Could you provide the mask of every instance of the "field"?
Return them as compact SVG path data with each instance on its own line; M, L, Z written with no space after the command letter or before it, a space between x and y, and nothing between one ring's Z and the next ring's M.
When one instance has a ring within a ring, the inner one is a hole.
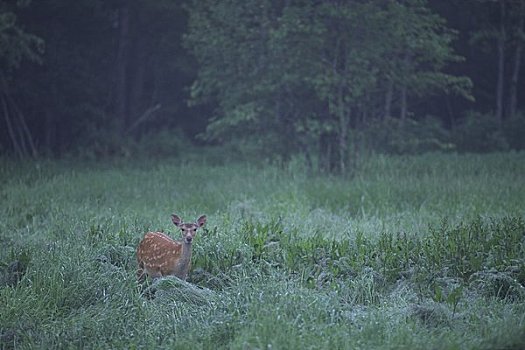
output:
M525 349L525 152L482 155L374 156L364 160L352 177L310 174L298 160L282 165L209 162L198 158L133 161L82 162L65 160L20 162L0 158L0 348L51 348L310 349ZM193 245L193 268L187 283L165 278L141 289L135 280L135 248L146 230L163 230L178 238L179 234L169 219L174 212L186 220L195 220L201 213L208 216L207 228L199 232Z

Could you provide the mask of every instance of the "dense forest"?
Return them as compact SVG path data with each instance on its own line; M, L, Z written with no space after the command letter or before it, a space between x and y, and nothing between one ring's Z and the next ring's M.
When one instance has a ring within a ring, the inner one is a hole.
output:
M67 155L93 157L148 155L161 156L179 152L187 143L227 148L232 153L284 159L300 154L318 169L345 172L364 151L395 153L417 153L428 151L482 152L525 148L523 56L525 1L453 0L234 0L134 0L0 0L0 154L16 157L59 157Z

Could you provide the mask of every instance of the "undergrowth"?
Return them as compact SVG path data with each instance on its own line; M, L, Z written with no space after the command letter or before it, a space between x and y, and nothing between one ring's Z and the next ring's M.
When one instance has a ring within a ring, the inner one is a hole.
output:
M339 284L373 271L383 285L391 285L401 280L410 281L415 284L419 291L425 291L420 297L434 296L437 280L446 278L453 279L460 285L471 285L473 281L477 283L479 278L484 278L492 284L493 297L522 299L525 291L525 223L521 217L506 217L485 222L481 218L451 227L445 219L438 227L429 227L428 234L381 233L378 239L369 239L361 231L352 239L333 240L319 235L303 238L298 231L286 231L277 219L266 223L247 221L239 228L240 239L226 249L218 250L213 248L220 247L220 242L216 242L207 231L207 240L194 258L194 263L199 272L214 276L222 275L227 271L245 266L258 266L258 271L278 270L285 275L297 276L304 285L311 288L338 288Z

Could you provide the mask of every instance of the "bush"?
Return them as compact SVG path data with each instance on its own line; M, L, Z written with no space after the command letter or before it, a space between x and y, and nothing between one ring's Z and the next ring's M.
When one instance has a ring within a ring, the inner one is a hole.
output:
M178 129L170 130L169 128L155 132L151 131L141 135L135 144L136 153L148 157L170 157L177 156L185 150L187 150L192 143L190 139L186 136L182 130Z
M365 144L368 149L381 153L394 154L418 154L431 151L446 151L454 148L451 142L449 133L441 124L439 120L430 116L428 116L421 120L407 119L403 121L399 119L390 118L379 121L374 121L365 127L363 135Z
M88 159L100 159L116 157L128 158L136 156L149 157L170 157L177 156L184 150L189 149L192 142L180 129L170 129L153 132L146 132L140 136L136 137L120 133L110 128L103 128L90 131L86 137L80 141L78 147L74 153Z
M484 114L470 110L453 130L449 131L443 127L439 119L429 116L421 120L407 119L403 121L395 118L390 118L383 120L373 120L364 127L361 136L366 149L380 153L389 154L419 154L424 152L456 150L460 152L487 153L485 152L505 151L512 149L517 151L525 149L525 115L520 113L510 119L504 120L501 126L492 114Z
M483 114L471 111L464 118L452 132L452 139L456 146L458 151L463 152L470 152L479 153L495 151L502 151L508 149L508 144L503 133L501 131L498 122L494 116L490 114Z
M517 151L525 149L525 115L522 113L518 113L512 118L505 121L503 127L503 134L510 148Z

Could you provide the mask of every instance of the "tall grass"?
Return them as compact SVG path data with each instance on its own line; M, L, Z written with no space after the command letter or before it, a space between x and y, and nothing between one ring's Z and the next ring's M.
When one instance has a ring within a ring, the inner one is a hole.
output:
M75 347L98 348L356 348L517 349L525 347L525 206L525 153L508 153L487 155L447 155L435 154L407 157L374 157L364 160L352 178L308 174L300 161L283 166L238 163L210 165L204 160L181 159L91 162L59 161L16 162L0 159L0 347L5 348L54 348ZM201 214L208 214L208 225L194 243L193 267L189 282L206 292L196 295L193 288L174 283L163 283L153 298L145 298L135 281L134 249L145 231L164 230L179 235L168 219L172 211L191 221Z

